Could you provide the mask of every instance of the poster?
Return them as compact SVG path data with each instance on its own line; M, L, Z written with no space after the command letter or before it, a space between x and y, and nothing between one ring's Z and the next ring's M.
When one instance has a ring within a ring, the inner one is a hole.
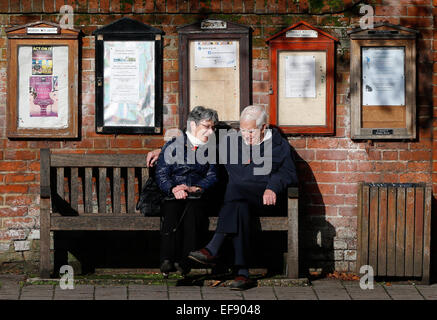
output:
M69 99L68 76L69 61L68 56L68 46L19 46L18 51L18 128L64 128L68 127L68 103Z
M32 46L32 75L52 75L53 71L52 46Z
M155 104L155 45L154 41L104 41L104 126L154 126Z
M405 53L404 48L394 47L366 47L362 49L362 78L363 105L382 106L401 106L405 105L405 79L404 68Z
M56 76L31 76L29 80L29 89L30 107L29 109L30 117L58 117L58 99L57 95L58 77Z
M316 98L315 65L315 55L289 55L285 57L285 98Z
M195 68L235 68L237 61L237 41L195 41L195 49L194 64Z

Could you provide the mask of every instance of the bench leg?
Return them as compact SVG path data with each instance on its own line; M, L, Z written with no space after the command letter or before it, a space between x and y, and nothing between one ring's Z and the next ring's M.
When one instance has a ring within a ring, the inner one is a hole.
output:
M49 209L50 203L50 199L45 198L41 198L40 221L40 278L50 278L50 213Z
M288 242L287 265L287 277L291 279L297 279L299 275L298 268L298 198L288 198Z

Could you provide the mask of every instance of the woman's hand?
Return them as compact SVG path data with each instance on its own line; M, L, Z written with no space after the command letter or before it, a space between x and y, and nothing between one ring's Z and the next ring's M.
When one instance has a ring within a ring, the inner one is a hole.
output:
M184 184L183 184L175 186L172 190L172 194L173 193L176 199L185 199L188 195L188 191L189 187Z

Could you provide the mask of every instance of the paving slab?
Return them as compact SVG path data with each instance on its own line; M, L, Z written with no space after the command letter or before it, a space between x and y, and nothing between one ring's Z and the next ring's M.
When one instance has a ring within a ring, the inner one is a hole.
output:
M241 291L243 296L245 300L277 300L277 298L274 291L273 292L273 287L256 287L243 291Z
M21 294L20 299L23 300L52 300L54 292L54 286L52 285L32 285L28 286L24 286L21 291Z
M55 291L54 300L93 300L94 298L94 286L92 285L76 285L75 284L74 289L61 289L59 285L55 287Z
M168 300L168 293L165 291L159 291L139 290L135 290L133 291L129 291L129 294L128 299L131 300Z
M387 293L382 286L376 285L375 285L373 289L362 289L358 286L359 287L353 286L347 286L345 287L347 291L353 300L391 300L391 298Z
M243 300L243 296L240 294L236 293L218 294L211 293L210 295L209 293L203 295L203 299L201 300Z
M136 291L158 292L166 292L168 291L168 287L165 285L130 285L128 286L129 292Z
M127 287L125 286L96 286L95 291L95 300L126 300L127 298Z
M314 290L319 300L351 300L351 298L348 293L344 287L338 288L339 287L325 288L320 288L314 287Z
M335 279L336 280L330 279L318 279L320 280L315 280L311 281L311 286L315 288L342 288L344 287L342 283L342 281Z
M278 300L317 300L317 298L313 290L313 288L309 287L274 287L274 289L276 296Z
M201 300L202 298L200 290L198 292L190 291L184 291L186 292L180 291L169 291L169 300Z

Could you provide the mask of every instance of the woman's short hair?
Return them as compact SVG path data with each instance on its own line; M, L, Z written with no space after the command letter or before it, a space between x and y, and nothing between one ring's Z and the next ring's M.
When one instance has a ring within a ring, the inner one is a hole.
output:
M213 121L214 125L218 123L218 116L217 111L201 106L196 106L189 112L187 120L187 130L190 131L190 127L189 122L194 121L197 127L201 121L205 120L209 120Z
M264 107L259 105L250 105L246 107L245 107L240 116L240 121L243 120L255 120L256 122L256 126L259 128L263 125L267 123L267 115Z

